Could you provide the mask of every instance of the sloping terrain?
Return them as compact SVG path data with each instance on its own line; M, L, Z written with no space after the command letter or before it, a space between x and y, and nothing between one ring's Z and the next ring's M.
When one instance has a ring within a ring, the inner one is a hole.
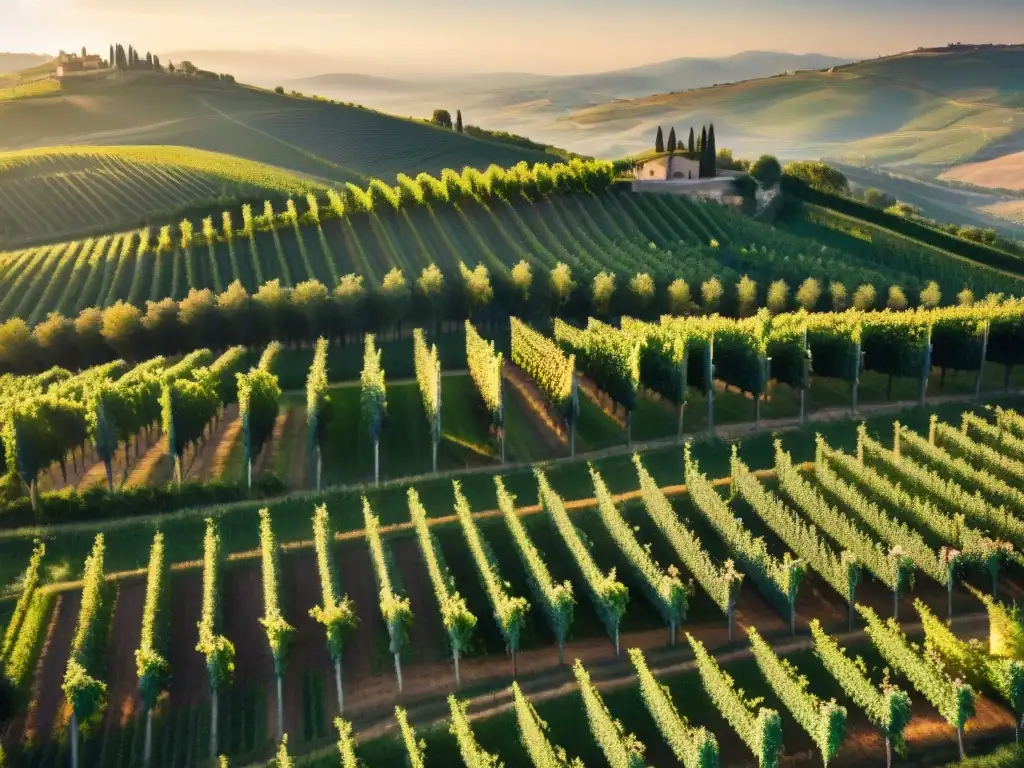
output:
M996 189L1017 190L1024 190L1024 151L1022 151L983 162L966 164L949 170L939 178L964 182L977 186Z
M715 121L719 146L727 146L746 156L769 150L784 158L838 157L876 165L905 165L941 168L972 159L984 153L1005 154L1021 141L1024 116L1024 47L960 48L911 53L861 62L820 71L796 73L722 86L615 101L574 112L561 120L546 139L587 152L622 154L648 148L658 125L675 125L678 130Z
M0 103L0 150L37 150L15 175L4 173L0 194L31 208L49 205L45 197L71 207L69 213L59 213L70 223L48 222L40 229L0 222L0 237L26 238L79 232L77 221L87 219L92 231L137 226L143 213L149 223L163 223L159 213L173 214L184 204L237 193L218 183L205 183L194 189L194 174L207 175L210 154L181 152L172 162L157 162L161 170L133 169L129 176L145 173L164 177L161 185L174 191L157 193L167 204L148 205L138 200L120 210L90 205L95 188L126 200L136 195L119 168L111 172L109 154L95 159L67 146L113 147L161 145L215 152L262 164L259 168L245 162L232 169L227 161L218 160L216 178L245 186L247 176L275 175L280 183L285 171L322 182L362 182L375 176L392 182L398 173L440 172L443 168L510 166L522 160L536 162L554 159L543 153L462 135L453 131L368 110L290 97L223 82L147 73L126 78L102 78L63 83L61 92ZM39 175L40 190L58 186L36 204L33 195L23 199L20 186ZM118 150L120 158L144 167L155 150L145 149L133 157L129 150ZM182 171L187 178L169 180L168 165ZM286 181L293 191L300 182ZM48 158L49 147L59 147ZM69 153L78 158L69 165ZM65 194L72 185L76 195Z

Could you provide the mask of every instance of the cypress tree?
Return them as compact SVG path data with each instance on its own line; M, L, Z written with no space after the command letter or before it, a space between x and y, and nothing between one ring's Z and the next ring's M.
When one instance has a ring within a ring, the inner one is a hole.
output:
M676 136L675 131L673 126L670 129L667 146L667 150L670 152L674 152L676 150L677 146Z
M456 130L459 134L464 132L463 126L463 122L461 112L461 110L457 110Z
M695 159L695 136L693 127L691 126L689 131L688 148L688 154L690 159Z
M703 126L700 141L698 146L699 158L699 174L700 178L705 178L707 175L707 143L708 139L706 126Z
M665 150L663 134L661 126L658 126L655 142L655 151L659 153L664 152Z
M717 158L716 143L713 123L709 125L708 138L708 174L711 178L717 175Z
M114 45L111 43L109 53L109 66L112 68L116 66L114 49Z

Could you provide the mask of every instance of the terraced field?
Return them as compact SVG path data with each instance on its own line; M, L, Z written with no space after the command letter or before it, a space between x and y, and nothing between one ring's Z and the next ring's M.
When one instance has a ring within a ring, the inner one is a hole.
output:
M388 271L398 267L411 281L429 264L437 264L445 275L458 276L460 263L485 265L496 278L503 281L522 259L544 274L561 262L569 266L576 281L589 281L603 269L626 277L645 271L666 284L679 276L695 287L715 275L730 286L745 272L764 285L782 278L794 288L809 276L825 284L838 279L851 291L869 282L883 295L889 285L899 285L914 297L929 279L938 279L948 302L965 286L980 296L993 292L1020 294L1020 279L957 260L941 251L876 233L877 245L818 226L795 228L795 237L714 204L704 204L673 196L616 194L553 196L532 204L472 201L324 220L317 225L292 225L244 236L236 214L231 238L185 248L145 230L0 254L4 280L0 290L0 319L20 317L35 323L54 310L70 316L88 307L107 307L122 299L142 307L148 299L184 298L192 287L220 292L236 279L250 292L274 278L291 287L311 278L333 287L343 274L361 274L370 286L377 286ZM223 222L218 217L211 225L219 232Z

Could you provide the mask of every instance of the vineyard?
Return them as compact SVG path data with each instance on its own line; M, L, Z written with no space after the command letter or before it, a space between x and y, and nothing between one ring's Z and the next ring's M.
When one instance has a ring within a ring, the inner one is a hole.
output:
M63 147L0 153L0 246L12 247L23 242L58 241L79 233L114 229L151 220L167 220L180 211L204 210L228 200L304 194L322 186L265 164L216 153L171 146L141 147Z
M819 227L825 245L756 222L725 207L673 196L608 193L609 165L574 164L463 172L400 178L396 188L374 180L366 190L350 185L340 194L330 189L326 200L311 193L303 200L214 212L202 220L8 252L0 255L3 277L0 317L39 322L53 311L71 317L90 307L107 308L122 300L143 309L148 301L184 300L192 289L224 293L236 280L249 295L283 290L379 294L386 315L389 297L431 284L427 276L440 271L432 284L475 285L466 275L486 275L494 286L493 301L512 311L530 295L536 310L558 314L586 306L589 312L657 316L660 312L719 311L743 316L766 304L778 312L790 308L874 308L963 303L994 293L1019 295L1020 279L907 240L885 241L884 248L863 246L856 238ZM438 310L429 294L424 302Z
M204 177L212 157L230 157L236 168L227 175L272 172L285 177L295 175L321 183L363 182L371 177L393 180L398 173L440 172L443 168L548 161L554 158L535 151L481 139L359 107L280 95L248 87L214 81L157 76L106 82L64 82L64 90L52 79L0 90L0 102L4 103L4 133L0 140L0 150L27 150L45 163L46 169L33 164L33 179L5 174L0 189L5 198L19 202L19 189L43 201L12 222L20 227L36 220L43 229L25 229L22 234L37 243L49 231L66 238L79 229L77 222L88 221L90 233L114 231L139 224L140 214L155 224L167 223L185 201L192 210L201 202L214 203L195 177ZM127 177L123 166L99 159L108 155L138 158ZM67 154L100 151L86 164L69 162ZM171 173L160 153L175 152L178 171ZM15 234L0 227L0 248L14 241ZM292 176L286 185L291 189L299 179ZM87 145L90 149L66 148L70 145ZM20 157L16 151L1 162Z
M273 734L290 734L290 748L304 751L331 742L329 720L338 711L361 728L386 716L397 700L425 703L439 691L506 684L510 675L557 670L575 656L597 665L601 680L630 654L651 720L632 712L627 728L643 731L650 761L666 747L678 755L711 755L726 735L731 728L762 765L776 765L781 750L813 749L827 760L884 752L876 728L897 746L908 722L947 722L949 745L968 745L994 727L1004 734L1024 710L1018 691L1020 621L992 600L1021 596L1017 562L1024 540L1019 498L1024 492L1024 415L1001 408L966 413L958 424L934 418L920 434L896 422L884 442L861 427L847 451L819 436L814 463L800 466L778 442L770 471L753 473L734 451L728 480L710 481L687 447L682 482L659 487L642 457L634 457L629 479L591 469L587 502L568 501L544 473L529 476L541 505L523 507L498 479L489 497L448 484L447 495L406 489L402 513L363 498L361 523L337 525L348 517L323 507L296 518L273 505L259 515L206 521L202 560L162 576L181 548L168 530L153 540L142 576L121 576L103 585L118 534L98 535L92 543L81 590L44 583L59 546L36 545L4 633L4 674L34 701L16 727L29 741L23 765L48 765L67 751L70 716L85 727L79 748L84 765L140 765L147 750L165 765L193 765L216 752L247 759L265 754ZM575 721L593 730L593 747L576 740L527 748L570 748L591 763L594 749L639 758L639 743L610 723L609 706L579 663L580 714L559 714L552 735ZM924 620L928 646L963 664L962 640L935 617L962 617L985 607L994 617L992 656L972 645L970 669L992 669L967 683L907 640L893 621ZM691 651L710 705L679 704L680 681L670 683L676 706L652 683L643 653L660 663ZM707 650L749 632L753 664L728 666L743 681L733 684ZM525 764L512 740L484 723L488 739L473 746ZM855 651L879 666L859 669L840 649L835 636L864 626ZM228 557L221 536L237 537L240 524L259 545L251 555ZM519 722L537 725L547 697L529 708L529 686L512 704ZM766 695L761 710L751 711L735 686ZM354 746L363 759L389 748L387 739ZM452 745L431 729L427 748L444 755ZM794 643L795 668L774 654ZM314 544L280 547L295 533ZM139 647L139 670L123 660ZM911 747L942 742L937 733ZM798 641L809 626L814 646ZM478 725L457 737L458 749Z

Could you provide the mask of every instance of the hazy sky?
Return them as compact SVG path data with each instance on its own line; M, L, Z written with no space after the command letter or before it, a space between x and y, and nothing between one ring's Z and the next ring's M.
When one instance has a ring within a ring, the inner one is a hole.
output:
M599 71L685 56L719 56L753 49L824 53L856 58L954 42L1024 42L1024 0L714 0L454 0L79 0L0 0L0 51L55 53L59 49L76 50L84 44L103 53L114 39L159 53L178 50L287 48L331 54L345 60L430 70L515 71L566 73Z

